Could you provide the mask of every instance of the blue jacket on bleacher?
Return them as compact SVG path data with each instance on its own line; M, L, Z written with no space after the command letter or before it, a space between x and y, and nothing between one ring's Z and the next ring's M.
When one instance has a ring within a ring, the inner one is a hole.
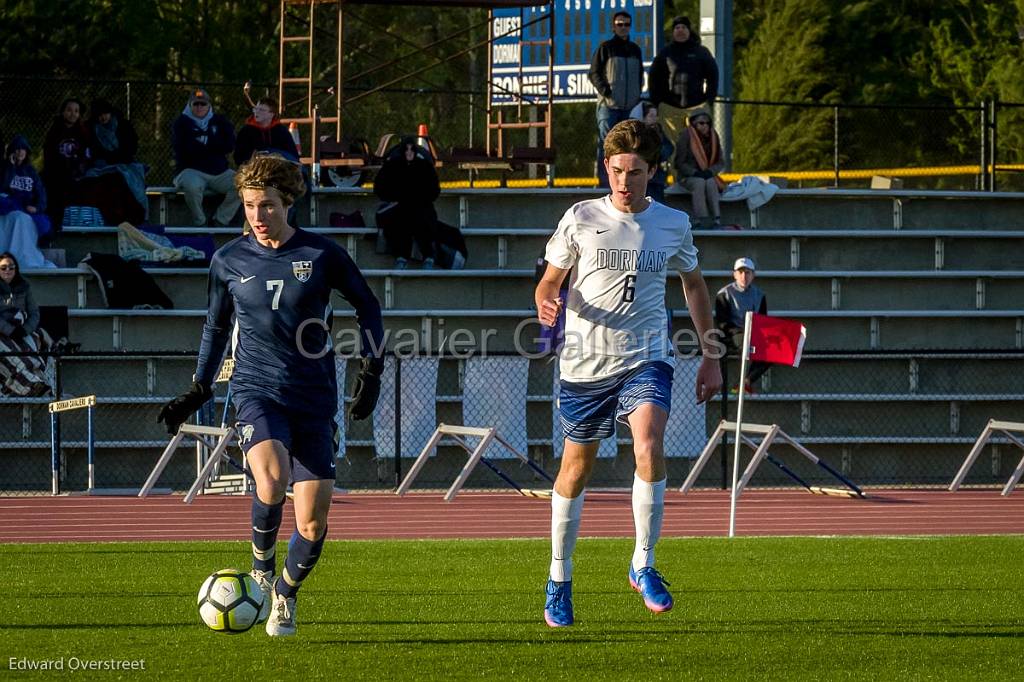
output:
M172 134L172 141L176 165L176 175L186 169L192 169L212 175L219 175L228 169L227 155L233 151L235 143L235 134L233 126L224 115L213 113L205 129L201 128L192 118L183 114L178 116L173 125Z
M27 152L32 152L27 140L23 135L15 134L5 148L5 157L0 166L0 194L7 194L19 202L21 208L28 206L34 206L38 213L44 213L46 209L46 195L44 185L39 175L27 157L22 163L16 164L10 157L15 151L23 149Z

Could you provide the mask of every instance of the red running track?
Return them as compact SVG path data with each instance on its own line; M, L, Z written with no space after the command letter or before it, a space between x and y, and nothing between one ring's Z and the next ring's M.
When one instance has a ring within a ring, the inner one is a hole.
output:
M890 490L874 491L864 500L816 496L800 491L747 491L742 494L737 513L737 535L891 535L1024 534L1024 491L1002 497L997 490L929 491ZM202 496L191 505L183 505L181 496L137 497L47 497L0 498L0 543L91 541L243 540L249 537L249 499L244 497ZM549 501L502 492L463 492L451 503L444 502L440 493L413 493L401 498L389 493L357 493L335 496L329 519L330 539L473 538L549 537ZM685 495L670 490L666 497L663 537L727 535L729 515L729 493L722 491L698 491ZM590 492L586 500L580 535L595 537L633 537L630 497L626 492Z

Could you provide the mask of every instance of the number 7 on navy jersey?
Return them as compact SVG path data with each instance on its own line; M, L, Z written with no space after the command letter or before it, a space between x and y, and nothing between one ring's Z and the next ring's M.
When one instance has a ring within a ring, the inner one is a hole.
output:
M284 284L284 279L266 280L266 290L274 292L271 306L272 310L279 310L279 303Z

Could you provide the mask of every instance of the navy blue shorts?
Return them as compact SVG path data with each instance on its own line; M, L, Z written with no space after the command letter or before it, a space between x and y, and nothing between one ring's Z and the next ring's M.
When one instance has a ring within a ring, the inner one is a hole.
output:
M290 477L292 482L328 479L333 481L336 477L337 428L333 418L313 417L291 413L277 403L258 394L247 393L235 396L236 416L236 429L242 451L247 454L251 447L266 440L277 440L283 443L289 454Z
M577 443L587 443L601 440L615 434L615 420L627 423L628 415L643 403L654 403L669 412L671 408L671 393L674 368L665 362L654 361L617 376L595 382L577 383L560 381L559 411L561 425L566 438Z

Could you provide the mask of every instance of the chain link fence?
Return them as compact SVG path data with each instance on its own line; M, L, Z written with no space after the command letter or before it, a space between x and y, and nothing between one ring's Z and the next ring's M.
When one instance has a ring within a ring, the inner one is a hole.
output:
M866 187L874 173L889 171L900 178L906 188L985 189L1024 189L1020 165L1024 144L1019 131L1024 111L1023 104L988 102L966 107L903 105L827 105L811 103L732 101L718 101L716 128L731 141L733 173L794 173L794 183ZM148 166L147 183L152 186L170 185L175 171L169 130L185 107L190 89L203 86L210 93L215 109L239 128L251 113L241 83L194 83L157 81L76 80L9 75L0 77L0 97L6 104L0 132L5 142L16 132L25 135L33 147L32 158L38 170L42 165L42 142L64 99L78 97L85 105L83 117L88 118L90 104L100 97L109 101L131 120L140 136L139 159ZM486 109L483 91L425 88L390 88L346 105L342 127L345 140L374 149L385 134L413 134L420 124L427 124L433 144L443 153L454 147L484 147ZM555 177L589 183L595 174L596 121L594 103L573 103L554 106ZM529 139L530 131L507 131L513 146L543 146L543 139ZM331 107L330 84L316 84L313 101ZM440 169L442 180L466 180L468 173L449 164ZM266 93L276 98L277 86L261 82L252 87L253 98ZM677 139L682 112L664 122L671 140ZM334 125L325 125L320 133L334 135ZM308 151L308 128L302 128L304 148ZM728 115L732 122L729 133L722 129ZM360 94L357 88L345 89L350 98ZM990 169L995 178L979 172L980 167ZM764 130L773 130L770 141L765 139ZM506 107L506 118L515 107Z
M988 189L1007 191L1024 191L1024 103L1009 103L995 101L988 108L988 119L985 128L988 139L986 146L992 150L992 156L986 162L992 166L991 180Z
M873 174L898 175L905 188L936 188L983 189L980 170L986 156L984 133L984 106L963 107L937 106L834 105L807 103L733 101L718 105L723 112L731 109L733 142L732 169L804 174L805 178L797 181L814 186L826 185L852 187L866 186ZM764 139L765 130L772 130L772 142Z
M53 370L49 380L54 396L33 398L0 397L0 446L6 459L0 490L7 494L35 493L41 490L50 491L55 471L58 488L62 491L84 491L89 487L90 469L88 460L90 417L88 408L75 409L51 415L47 406L54 400L96 395L97 405L92 411L93 488L107 490L138 489L159 453L167 444L166 432L154 419L161 405L190 382L196 360L192 354L107 354L51 355ZM195 477L194 460L191 467L181 458L176 458L165 476L176 488ZM53 460L54 445L58 456Z
M1019 353L902 353L817 353L806 355L800 369L773 366L744 400L744 423L773 424L860 486L947 486L989 419L1024 421L1024 394L1019 385L1024 359ZM49 494L55 481L60 492L101 491L138 492L169 440L155 418L162 404L189 385L196 358L185 352L55 356L52 382L60 399L94 395L92 469L88 453L89 416L86 408L59 413L53 439L47 398L0 398L0 444L6 462L0 473L0 495ZM563 440L557 410L558 375L555 359L504 355L458 357L439 356L388 357L378 407L372 419L352 423L338 410L341 444L337 485L353 489L396 489L440 423L493 428L508 444L553 477L559 465ZM738 397L733 389L706 405L695 405L692 397L697 358L678 358L673 389L673 408L664 439L670 486L680 486L722 418L734 420ZM616 436L601 443L591 483L592 487L628 487L634 470L630 429L620 423ZM445 436L426 457L413 489L447 489L467 463L470 454L453 438ZM1021 454L1005 437L988 446L966 480L967 484L1002 485L1010 477ZM156 486L181 492L191 486L206 452L188 441L178 448ZM485 454L491 465L522 488L550 488L550 482L504 447L493 443ZM772 455L808 484L836 486L837 479L787 445L772 446ZM721 488L732 472L732 434L712 452L695 485ZM780 468L765 461L751 480L754 486L792 486L798 483ZM506 488L509 484L484 464L474 469L464 485L471 488ZM233 417L224 411L226 384L218 384L214 401L206 411L204 423L216 425ZM339 392L350 392L359 363L338 359ZM732 360L725 366L726 386L736 386L737 366ZM740 466L745 467L753 451L743 448ZM238 478L238 469L224 465L221 472ZM228 452L240 464L240 451L233 445ZM465 443L472 449L479 441L467 436Z

